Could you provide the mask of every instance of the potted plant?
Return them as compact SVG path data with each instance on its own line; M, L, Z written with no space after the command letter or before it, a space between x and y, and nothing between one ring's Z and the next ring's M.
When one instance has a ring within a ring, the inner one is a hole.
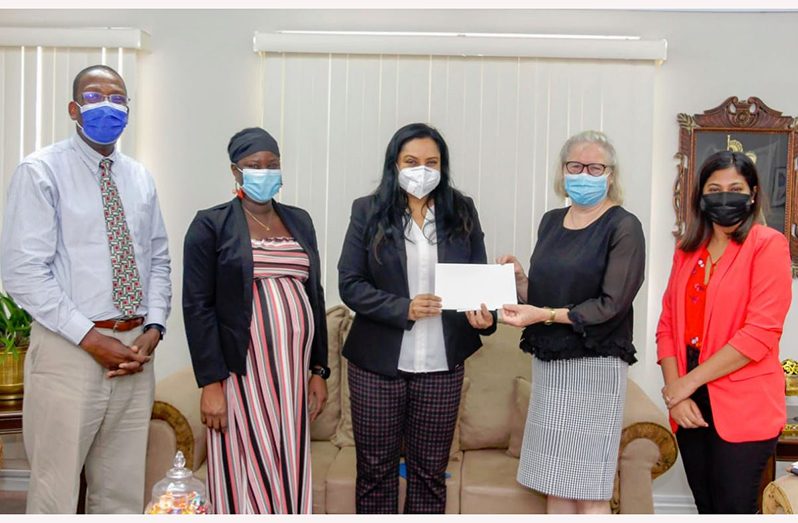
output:
M23 396L24 361L28 346L32 320L30 315L15 303L11 297L4 293L0 293L0 402L12 402L21 400Z

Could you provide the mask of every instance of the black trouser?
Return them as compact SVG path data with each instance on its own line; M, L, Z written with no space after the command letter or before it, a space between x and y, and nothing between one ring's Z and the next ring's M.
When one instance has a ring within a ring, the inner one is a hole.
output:
M778 436L767 440L737 443L727 442L720 437L715 429L707 386L701 386L691 397L696 403L709 427L690 429L679 428L676 435L687 477L699 514L753 514L757 512L757 498L761 475L768 460L775 452ZM697 358L688 347L688 361Z
M399 378L391 378L370 372L349 362L348 367L352 419L357 458L356 509L358 514L395 514L398 510L400 444L404 441L407 472L407 493L404 509L405 514L444 513L446 502L445 475L457 417L464 372L462 365L452 371L413 374L400 372Z

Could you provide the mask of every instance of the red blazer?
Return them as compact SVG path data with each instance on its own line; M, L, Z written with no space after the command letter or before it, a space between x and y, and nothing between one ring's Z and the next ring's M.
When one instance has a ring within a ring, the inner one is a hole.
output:
M704 338L699 363L704 361L728 343L752 361L740 369L707 384L716 431L725 441L734 442L756 441L772 438L779 434L786 422L785 381L779 358L779 343L786 315L791 303L792 276L788 242L782 233L761 225L754 225L743 244L730 242L718 263L708 287L704 323ZM676 357L680 377L686 373L685 320L685 301L686 285L691 268L695 266L699 252L685 252L677 247L667 288L663 297L662 311L656 334L659 363L663 358Z

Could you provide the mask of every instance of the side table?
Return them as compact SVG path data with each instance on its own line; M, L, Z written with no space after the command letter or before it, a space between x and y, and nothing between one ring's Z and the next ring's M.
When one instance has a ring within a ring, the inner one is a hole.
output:
M22 407L21 402L0 402L0 435L5 434L13 434L22 432ZM0 468L2 468L4 459L4 453L2 440L0 438Z
M8 434L21 433L22 429L22 406L21 402L0 402L0 434Z

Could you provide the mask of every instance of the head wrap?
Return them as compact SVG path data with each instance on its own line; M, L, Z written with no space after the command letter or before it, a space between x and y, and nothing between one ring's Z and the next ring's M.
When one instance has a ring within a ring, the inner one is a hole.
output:
M263 151L271 152L279 157L280 154L277 142L268 132L261 128L257 127L243 129L235 134L230 140L228 146L228 154L232 163L236 163L241 159L255 153Z

